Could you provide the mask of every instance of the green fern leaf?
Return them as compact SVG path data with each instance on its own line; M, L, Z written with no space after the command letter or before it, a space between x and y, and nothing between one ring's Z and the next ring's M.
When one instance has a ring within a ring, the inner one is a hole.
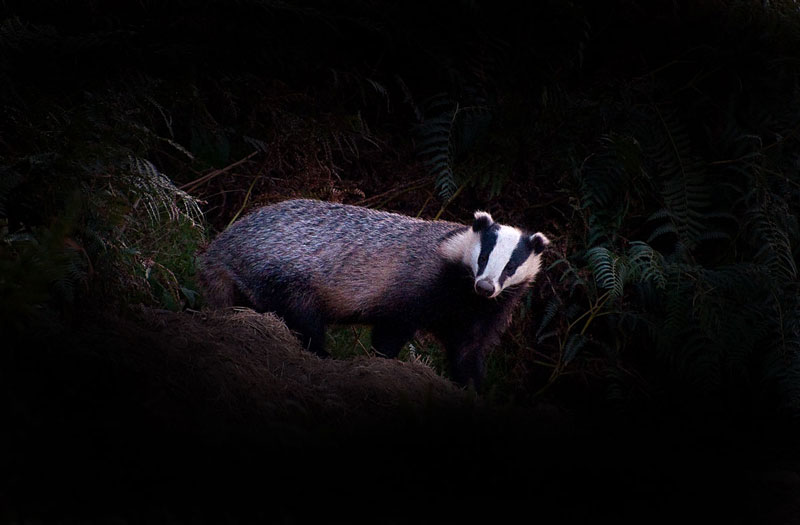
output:
M587 343L587 338L584 334L578 333L572 333L569 337L565 346L562 361L564 365L566 365L573 360L581 349Z
M594 247L586 252L587 259L596 281L599 287L606 290L611 291L613 296L620 297L623 289L625 276L627 272L624 262L617 256L604 247Z
M549 325L555 317L561 306L561 299L557 296L553 296L548 302L544 309L544 312L539 327L536 333L540 343L542 340L542 333Z

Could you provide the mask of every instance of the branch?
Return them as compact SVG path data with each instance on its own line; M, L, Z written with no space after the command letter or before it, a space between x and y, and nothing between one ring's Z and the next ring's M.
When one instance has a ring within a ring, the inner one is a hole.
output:
M178 188L187 192L191 192L202 184L207 182L219 175L224 173L241 164L247 161L259 153L258 149L245 157L223 168L213 171L202 176L195 180L181 186Z

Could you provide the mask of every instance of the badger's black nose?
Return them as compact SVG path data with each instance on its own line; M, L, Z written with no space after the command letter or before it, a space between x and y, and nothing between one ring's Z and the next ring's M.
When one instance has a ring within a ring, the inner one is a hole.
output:
M495 289L492 283L489 280L483 279L476 282L475 287L476 292L480 295L487 297L491 297Z

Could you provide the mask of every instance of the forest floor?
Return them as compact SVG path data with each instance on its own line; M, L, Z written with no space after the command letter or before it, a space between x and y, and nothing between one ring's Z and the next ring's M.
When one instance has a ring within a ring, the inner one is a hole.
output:
M524 516L557 518L559 522L614 521L660 523L674 520L737 523L796 523L800 508L793 494L800 494L800 478L777 447L769 452L772 458L749 456L750 439L738 440L712 431L671 427L665 421L635 426L598 414L595 420L546 403L526 408L497 406L437 375L426 363L369 357L323 360L305 351L278 318L242 309L214 312L173 312L143 308L124 318L105 312L86 317L74 331L32 335L24 352L16 353L10 385L13 417L3 434L15 452L3 467L2 490L11 502L1 519L10 523L92 522L207 523L339 521L366 520L375 523L470 521Z

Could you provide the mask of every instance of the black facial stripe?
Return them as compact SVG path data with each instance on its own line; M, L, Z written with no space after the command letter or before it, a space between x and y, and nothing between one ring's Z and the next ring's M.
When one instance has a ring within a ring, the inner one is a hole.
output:
M485 230L481 235L481 249L478 261L478 267L476 277L481 275L486 266L490 255L496 244L500 225L494 224Z
M531 249L524 236L519 241L512 253L499 279L499 284L502 287L506 279L514 274L519 267L526 261L531 254Z

